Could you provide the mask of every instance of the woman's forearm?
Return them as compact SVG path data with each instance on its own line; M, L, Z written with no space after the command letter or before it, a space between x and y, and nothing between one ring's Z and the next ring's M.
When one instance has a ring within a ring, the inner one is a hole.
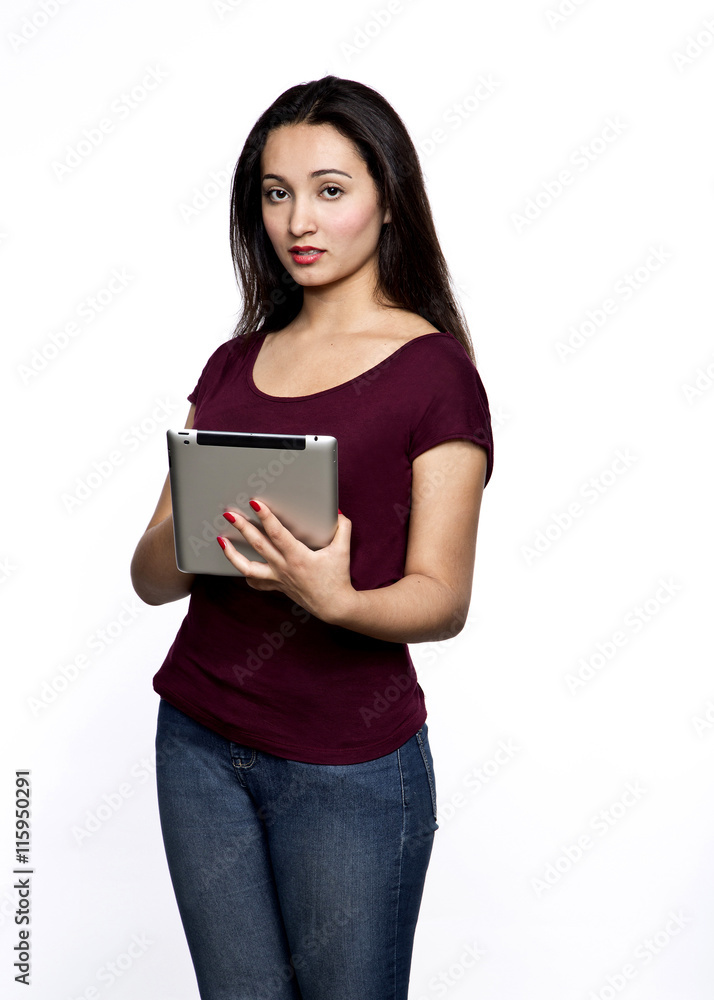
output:
M468 611L457 599L453 591L437 580L421 574L411 574L389 586L373 590L353 591L336 606L330 616L330 623L382 640L401 643L414 643L439 641L453 637L463 629Z
M189 594L195 575L183 573L177 569L174 543L172 515L147 529L137 545L131 564L131 575L132 583L137 594L148 605L160 605L181 599Z

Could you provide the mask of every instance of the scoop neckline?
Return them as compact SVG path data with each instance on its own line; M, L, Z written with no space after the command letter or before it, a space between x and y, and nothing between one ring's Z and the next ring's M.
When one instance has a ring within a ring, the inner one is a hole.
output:
M437 331L439 330L417 336L406 342L377 364L359 374L351 379L330 388L313 393L299 396L276 396L268 394L259 389L255 383L253 377L254 365L260 350L265 335L258 334L255 338L258 348L253 350L247 366L247 379L249 386L253 392L263 398L278 401L296 401L316 398L342 389L365 377L392 359L412 344L430 337L439 336L454 336L449 331Z

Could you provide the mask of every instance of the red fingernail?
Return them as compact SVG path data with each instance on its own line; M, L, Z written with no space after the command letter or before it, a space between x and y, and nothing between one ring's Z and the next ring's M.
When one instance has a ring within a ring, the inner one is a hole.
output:
M260 506L256 501L252 500L250 501L249 502L251 507L256 511L260 511Z
M230 523L235 524L236 520L233 514L229 512L224 512L223 517L230 522Z
M226 545L224 540L221 536L217 536L217 541L223 550L225 551Z
M338 507L338 514L342 514L341 510Z

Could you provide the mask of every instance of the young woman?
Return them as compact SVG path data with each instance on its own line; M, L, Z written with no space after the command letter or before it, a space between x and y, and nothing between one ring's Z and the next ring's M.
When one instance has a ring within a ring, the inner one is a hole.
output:
M435 785L423 697L406 644L449 639L462 629L469 607L481 496L492 470L493 446L488 402L435 232L417 154L401 120L381 95L359 83L331 76L286 90L257 121L238 160L231 192L231 244L244 307L235 335L211 355L192 394L186 427L250 432L331 434L338 439L340 514L332 544L314 552L293 536L258 495L251 500L260 528L234 508L224 513L265 561L250 561L222 537L217 542L243 577L188 575L176 570L169 480L132 560L132 582L142 600L157 605L191 595L187 614L153 685L160 700L157 734L157 780L161 821L169 868L203 1000L406 1000L414 933L436 825Z

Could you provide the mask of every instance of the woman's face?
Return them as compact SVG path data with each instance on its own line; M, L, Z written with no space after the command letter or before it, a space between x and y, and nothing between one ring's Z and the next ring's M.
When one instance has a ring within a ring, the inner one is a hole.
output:
M390 214L379 209L377 189L364 161L351 142L330 125L300 125L282 126L269 133L261 158L262 214L265 227L279 260L294 280L304 287L315 287L337 282L344 283L366 278L373 285L377 272L377 243L383 223L390 221ZM298 249L313 248L301 254Z

